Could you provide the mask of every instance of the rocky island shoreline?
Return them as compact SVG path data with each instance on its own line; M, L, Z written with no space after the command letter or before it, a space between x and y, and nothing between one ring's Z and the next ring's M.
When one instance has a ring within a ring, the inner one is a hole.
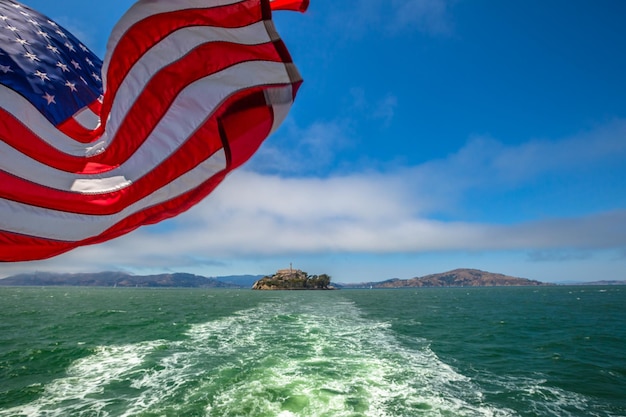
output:
M316 275L310 275L303 271L296 269L291 268L287 269L279 270L271 276L266 276L255 282L252 288L254 290L334 290L335 288L330 285L331 277L326 274Z

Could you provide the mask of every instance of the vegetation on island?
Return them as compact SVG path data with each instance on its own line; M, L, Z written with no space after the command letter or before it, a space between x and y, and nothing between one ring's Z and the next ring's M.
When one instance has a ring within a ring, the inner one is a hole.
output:
M334 289L330 284L332 279L328 274L314 275L310 275L303 271L290 268L289 269L281 270L270 276L266 276L259 280L253 285L253 289L258 290L327 290Z

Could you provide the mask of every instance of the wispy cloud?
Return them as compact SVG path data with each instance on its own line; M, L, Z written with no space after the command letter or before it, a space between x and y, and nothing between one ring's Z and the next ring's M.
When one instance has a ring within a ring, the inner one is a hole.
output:
M393 25L402 28L408 28L415 27L424 32L434 35L448 35L453 31L451 18L449 14L449 9L452 2L445 0L393 0L391 3L393 7Z
M372 113L372 117L376 119L382 120L383 126L387 127L390 126L393 120L395 112L398 102L397 98L393 95L388 95L376 103L375 107Z
M325 170L334 163L337 152L347 147L352 146L351 129L348 119L328 121L318 121L304 128L298 125L290 118L284 125L279 133L266 142L260 149L249 164L250 168L256 171L270 173L297 174L308 174Z
M355 38L361 37L366 33L372 31L385 34L387 36L395 36L410 31L418 31L433 36L447 36L453 33L453 24L450 9L456 1L452 0L363 0L355 3L336 4L335 11L329 18L329 23L334 25L339 24L346 28L346 35Z
M525 184L547 174L556 173L566 174L570 173L589 172L592 176L593 170L603 166L614 166L626 170L626 140L626 120L616 120L595 129L580 133L571 137L557 140L533 140L515 145L505 145L492 137L478 136L471 138L465 146L444 159L431 161L413 168L416 180L437 184L436 188L443 187L447 193L454 192L455 195L461 195L477 188L488 188L496 191Z
M369 98L366 95L365 89L354 87L350 91L350 95L352 102L347 108L352 113L356 113L361 117L365 116L366 119L379 121L382 123L382 127L389 127L393 120L398 103L398 100L396 96L392 94L388 94L373 101Z
M383 132L392 124L398 102L396 96L389 94L369 98L363 88L353 87L345 99L344 111L327 120L317 120L307 126L301 126L292 118L288 118L279 131L267 140L247 165L253 171L272 174L295 175L307 175L316 174L325 176L330 171L337 169L351 171L355 167L349 167L345 161L339 161L339 155L346 151L358 152L359 141L358 132L364 129L377 129Z
M552 250L530 251L528 254L528 259L532 262L565 262L590 259L593 255L592 251L572 250L560 250Z
M78 39L81 43L89 48L98 56L102 59L104 56L106 45L97 43L92 29L86 28L84 24L76 19L65 16L59 17L54 20Z

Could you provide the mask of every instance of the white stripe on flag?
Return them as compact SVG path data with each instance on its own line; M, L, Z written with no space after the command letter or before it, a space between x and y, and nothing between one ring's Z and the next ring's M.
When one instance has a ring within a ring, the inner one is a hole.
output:
M84 128L88 130L93 130L97 128L100 124L100 117L95 113L88 107L87 107L77 113L73 116L74 120L78 123Z

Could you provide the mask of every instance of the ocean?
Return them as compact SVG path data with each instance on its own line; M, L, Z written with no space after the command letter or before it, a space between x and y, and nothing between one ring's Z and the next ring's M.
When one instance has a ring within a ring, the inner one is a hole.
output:
M35 416L143 416L246 416L376 417L443 416L626 416L626 287L547 286L543 287L451 288L272 292L214 289L0 288L0 417Z

